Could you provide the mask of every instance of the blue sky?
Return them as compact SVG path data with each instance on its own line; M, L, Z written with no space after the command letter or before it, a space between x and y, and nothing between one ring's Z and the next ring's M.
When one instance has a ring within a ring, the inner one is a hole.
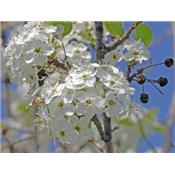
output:
M148 104L141 105L147 108L154 108L158 109L158 119L163 122L165 122L167 118L168 113L171 102L173 92L174 88L174 81L173 76L174 72L173 68L167 68L164 66L158 66L156 67L155 67L149 72L146 75L152 79L158 79L160 76L167 77L169 82L168 85L163 88L160 89L164 91L164 94L163 96L155 89L150 85L146 85L145 88L146 92L150 95L150 99ZM166 58L171 57L173 57L173 41L171 31L171 23L169 22L144 22L152 29L153 33L153 42L150 48L149 47L150 54L153 64L163 62ZM160 134L155 134L149 137L152 143L157 146L162 146L164 139L164 137ZM148 149L148 145L147 144L143 142L141 146L138 150L138 152L143 152ZM132 85L136 87L137 91L136 99L139 103L139 96L141 91L141 87L135 86L136 85L136 83L132 83L134 84ZM125 27L128 28L129 25L130 27L130 23L125 23ZM173 140L175 140L175 130L173 130ZM170 151L175 152L175 148Z

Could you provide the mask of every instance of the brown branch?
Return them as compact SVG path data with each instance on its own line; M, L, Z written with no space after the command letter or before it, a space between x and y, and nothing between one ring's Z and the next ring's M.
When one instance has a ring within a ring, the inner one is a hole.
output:
M96 140L89 140L88 142L98 150L99 152L104 153L104 149L96 142L94 141Z
M63 62L67 61L66 62L68 66L70 70L71 68L71 67L68 61L66 60L68 59L65 48L63 41L61 41L62 45L65 58L64 58Z
M133 24L129 30L123 35L123 37L116 41L113 45L106 48L107 50L107 52L109 52L115 49L120 45L124 43L128 38L129 40L129 38L131 34L138 26L139 25L143 22L139 21L134 23Z
M105 143L106 147L106 152L113 152L112 142L111 119L107 117L105 113L102 114L102 115L104 119L103 121L104 125L104 133L100 122L100 121L96 120L99 118L95 117L97 116L93 117L94 124L95 123L100 134L101 138ZM104 58L106 53L108 52L106 47L103 42L103 22L98 21L100 22L95 22L95 26L96 44L96 60L98 63L102 63L102 61Z
M96 115L94 115L91 120L93 122L97 129L102 140L106 139L105 138L104 132L100 121Z
M128 81L131 73L131 66L129 64L128 67L126 75L126 78Z
M66 61L67 59L67 57L65 47L63 41L61 41L61 42L63 49L64 55L65 57L63 61Z
M104 127L105 139L104 139L106 146L106 152L108 153L112 153L113 152L112 137L111 121L111 117L110 119L106 114L107 113L102 113L102 114L104 121Z
M99 63L101 63L104 58L104 57L106 53L106 48L103 42L103 22L102 22L98 21L100 22L95 22L95 27L96 43L96 61Z

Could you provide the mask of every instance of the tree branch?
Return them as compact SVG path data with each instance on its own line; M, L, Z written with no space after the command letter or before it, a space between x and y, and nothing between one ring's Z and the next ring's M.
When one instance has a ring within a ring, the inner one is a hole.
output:
M96 126L100 136L103 141L105 137L103 129L100 121L96 115L94 115L91 120L95 125Z
M96 43L96 61L99 63L101 63L104 58L104 57L106 53L106 48L103 42L103 23L101 22L95 22L95 27Z
M95 140L89 140L89 142L87 143L89 143L93 146L100 152L104 153L104 149L97 143L96 142Z
M128 38L129 40L129 38L131 34L138 26L139 25L143 22L140 21L138 22L133 23L133 24L129 30L123 35L123 37L116 41L113 45L106 48L107 50L107 52L109 52L115 49L120 45L124 43Z
M107 52L106 46L104 45L103 40L103 23L101 22L95 22L95 26L96 42L96 60L98 63L102 63L102 59L103 60L105 55ZM107 117L105 113L102 114L104 121L104 131L103 133L102 127L97 127L100 134L102 141L103 139L106 145L106 152L113 152L112 141L112 136L111 123L111 119ZM94 121L98 122L96 120ZM95 119L97 118L93 118ZM96 126L98 126L97 124ZM101 126L100 124L99 126Z
M111 121L111 118L107 117L105 113L101 114L103 115L104 123L104 127L105 139L104 140L106 144L106 150L108 153L112 153L113 152L112 137Z

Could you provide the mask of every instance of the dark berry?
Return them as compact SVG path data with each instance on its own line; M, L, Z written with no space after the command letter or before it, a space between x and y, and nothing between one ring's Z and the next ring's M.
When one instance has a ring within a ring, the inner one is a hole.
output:
M161 77L157 80L157 82L161 87L166 86L168 82L167 78Z
M143 93L140 95L140 99L142 103L148 103L149 98L148 94L144 93Z
M138 85L139 84L144 84L146 80L145 76L141 75L140 74L137 78Z
M175 61L171 58L169 58L164 61L165 66L169 67L173 66L174 62Z

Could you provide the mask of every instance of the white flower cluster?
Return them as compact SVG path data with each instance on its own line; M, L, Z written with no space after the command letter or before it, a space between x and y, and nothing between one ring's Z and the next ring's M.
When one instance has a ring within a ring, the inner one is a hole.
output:
M133 42L128 42L118 47L112 51L106 54L105 58L104 60L106 64L109 64L115 66L117 62L124 61L129 62L127 63L134 61L136 63L142 63L142 61L147 61L149 58L149 53L144 44L141 40L137 40Z
M35 91L32 94L33 100L31 104L38 104L38 117L42 117L45 124L52 136L59 138L62 143L83 143L92 138L93 136L91 128L91 118L95 115L99 116L105 112L108 117L126 117L131 103L131 97L134 93L134 88L129 87L129 83L126 79L124 73L114 66L116 62L121 60L130 61L134 60L138 62L142 62L148 58L147 52L140 40L133 43L128 43L107 54L102 65L96 63L92 63L90 53L88 47L83 43L72 40L72 38L68 36L62 38L63 27L49 26L41 22L36 22L34 23L29 23L24 26L24 30L12 39L8 47L6 48L5 55L7 59L7 66L11 67L11 72L16 80L29 85L29 89ZM73 33L75 34L77 30L76 27Z

